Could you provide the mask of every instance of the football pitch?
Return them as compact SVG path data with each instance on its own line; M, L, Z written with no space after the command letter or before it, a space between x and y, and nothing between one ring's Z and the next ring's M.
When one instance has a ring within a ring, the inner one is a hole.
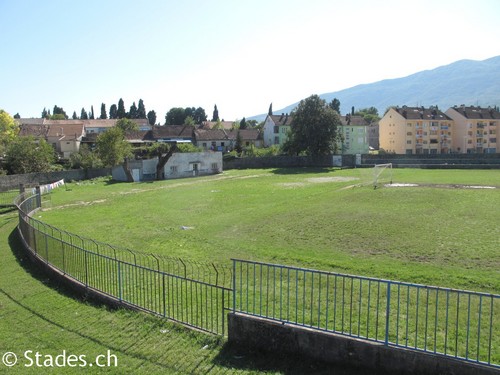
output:
M423 284L496 293L500 293L500 209L500 170L444 170L392 169L393 186L373 189L373 169L270 169L265 170L230 170L215 176L144 183L115 183L106 179L67 184L65 188L53 191L36 218L62 229L85 237L138 251L218 264L229 264L231 257Z

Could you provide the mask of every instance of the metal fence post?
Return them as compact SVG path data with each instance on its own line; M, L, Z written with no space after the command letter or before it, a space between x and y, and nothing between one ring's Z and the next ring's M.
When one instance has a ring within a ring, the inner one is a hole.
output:
M40 186L36 186L36 206L37 208L41 208L42 204L41 199L41 191Z
M386 325L385 340L385 344L387 347L389 340L389 332L390 326L389 328L390 320L390 312L391 292L391 283L389 280L387 283L387 292L386 299L387 297L386 314Z
M236 311L236 260L234 259L232 260L233 264L233 278L232 282L233 298L233 313L237 312Z

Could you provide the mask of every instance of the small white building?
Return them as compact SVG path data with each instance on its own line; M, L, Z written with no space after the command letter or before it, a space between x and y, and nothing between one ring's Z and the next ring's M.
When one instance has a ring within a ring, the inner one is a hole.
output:
M164 167L164 173L165 179L172 179L199 176L222 173L223 167L222 152L196 152L194 153L174 153ZM135 182L144 181L150 181L155 180L156 174L156 167L158 163L158 158L143 160L135 160L128 162ZM112 168L112 176L114 180L121 181L127 181L127 177L122 165Z

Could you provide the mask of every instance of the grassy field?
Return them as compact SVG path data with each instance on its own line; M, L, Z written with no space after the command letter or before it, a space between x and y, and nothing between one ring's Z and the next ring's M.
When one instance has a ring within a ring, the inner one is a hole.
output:
M125 310L111 310L104 306L74 296L67 290L49 279L28 261L24 254L16 233L17 213L5 213L0 216L0 255L1 261L0 284L0 358L13 359L4 355L10 351L18 356L17 364L9 368L0 361L0 373L15 374L32 374L51 373L58 374L89 373L132 374L137 373L160 374L254 374L258 373L279 374L298 374L311 373L349 375L358 373L348 369L341 369L296 358L287 358L243 351L230 347L223 338L196 332L146 314ZM104 355L99 362L107 367L79 367L83 362L72 362L76 367L58 367L55 357L64 354L69 355L85 356L85 361L90 365L98 355ZM35 355L37 351L41 355L39 363L46 367L37 367ZM49 369L50 362L48 355L53 358L53 366ZM32 351L25 357L25 351ZM110 360L108 368L108 350Z
M54 191L45 210L39 214L41 220L62 229L101 241L137 250L209 262L228 263L230 258L241 258L419 283L497 293L500 293L499 210L495 208L500 201L500 189L473 189L439 186L400 187L374 189L370 186L358 186L371 180L371 169L338 170L322 169L295 169L291 170L232 170L216 176L149 183L113 183L107 180L68 184L67 188ZM397 183L500 186L500 170L435 170L393 169L393 180Z

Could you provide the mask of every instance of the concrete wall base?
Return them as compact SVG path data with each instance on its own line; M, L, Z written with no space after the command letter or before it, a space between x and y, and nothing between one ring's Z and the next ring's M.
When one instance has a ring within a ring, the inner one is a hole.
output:
M481 365L470 363L441 356L400 348L389 347L382 344L291 325L269 320L231 312L228 316L229 343L254 350L262 350L277 353L285 353L291 355L299 355L326 362L366 369L366 374L391 374L420 375L429 374L452 375L500 375L500 370Z

